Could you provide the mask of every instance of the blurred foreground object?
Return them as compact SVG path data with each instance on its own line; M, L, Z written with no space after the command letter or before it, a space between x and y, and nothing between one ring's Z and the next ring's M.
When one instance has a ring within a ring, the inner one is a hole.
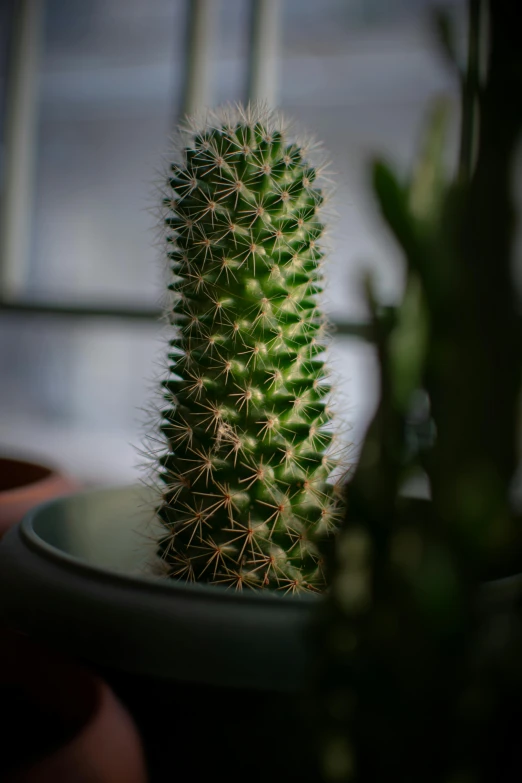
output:
M17 633L0 630L0 713L2 717L2 752L0 756L0 779L6 783L71 783L82 780L91 783L147 783L140 738L130 717L105 683L93 673Z
M322 716L321 751L324 781L437 781L496 782L521 779L518 728L522 723L522 640L520 624L520 579L516 577L488 588L484 583L522 572L522 527L513 504L513 485L518 464L519 403L522 360L519 302L515 284L515 212L512 193L515 159L522 126L522 50L514 5L507 0L490 0L485 4L471 0L468 66L462 78L462 141L458 173L449 183L443 171L445 106L435 105L419 164L405 184L384 161L373 164L373 187L382 213L408 262L404 300L391 316L381 317L371 280L366 281L381 369L381 403L367 433L360 462L348 491L348 512L331 563L332 590L322 627L320 689ZM505 589L510 609L485 621L482 598L487 589ZM404 497L407 480L422 473L430 484L431 502ZM486 10L488 26L487 69L481 79L482 32ZM438 27L448 53L453 51L450 28L442 15Z

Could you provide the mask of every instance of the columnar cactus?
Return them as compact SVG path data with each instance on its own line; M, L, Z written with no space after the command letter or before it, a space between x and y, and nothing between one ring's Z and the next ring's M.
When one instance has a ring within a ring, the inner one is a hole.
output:
M337 462L333 454L332 414L328 406L330 391L324 359L325 321L316 301L322 289L322 224L317 214L324 196L316 184L317 170L306 161L301 147L288 141L281 123L273 114L249 109L218 117L190 135L179 162L171 165L164 205L174 301L172 317L176 332L170 343L170 377L164 384L166 405L162 411L162 430L168 448L159 461L163 489L159 515L166 529L159 548L170 577L232 586L265 587L295 592L320 590L324 584L319 542L334 528L338 495L329 477Z

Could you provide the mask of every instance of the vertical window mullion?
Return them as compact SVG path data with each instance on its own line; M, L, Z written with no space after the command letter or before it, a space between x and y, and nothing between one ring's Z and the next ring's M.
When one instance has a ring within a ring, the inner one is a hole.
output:
M19 0L15 7L6 85L5 139L3 167L2 200L0 219L0 296L6 299L12 298L24 292L29 276L32 233L38 127L38 88L43 36L45 4L43 0Z
M277 106L279 89L278 78L279 55L281 32L281 0L251 0L250 39L245 102L266 102L269 107Z
M197 113L209 103L211 85L209 64L211 55L211 42L213 23L213 11L215 4L215 0L187 0L187 28L185 44L185 53L182 74L182 91L179 116L183 117Z

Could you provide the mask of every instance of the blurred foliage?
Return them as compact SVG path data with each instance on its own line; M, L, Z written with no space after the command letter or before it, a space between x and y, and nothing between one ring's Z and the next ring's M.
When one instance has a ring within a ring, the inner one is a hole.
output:
M383 319L371 279L365 282L381 370L380 404L366 436L358 466L348 488L348 511L330 563L331 590L321 624L318 682L321 720L320 749L324 781L483 783L522 779L522 760L517 756L518 728L522 723L522 637L518 611L511 614L501 636L481 608L479 597L484 581L522 571L522 527L513 506L513 483L518 464L519 403L522 366L520 304L514 281L516 216L512 192L515 158L522 127L522 49L515 5L509 0L469 1L469 55L462 77L461 149L455 177L447 177L443 164L447 108L443 101L433 106L419 160L405 183L384 160L373 163L373 187L380 211L402 249L408 271L403 301ZM430 485L431 501L406 497L403 490L409 477L424 474ZM443 13L437 18L443 49L452 57L453 33ZM487 53L486 73L480 75L480 57Z

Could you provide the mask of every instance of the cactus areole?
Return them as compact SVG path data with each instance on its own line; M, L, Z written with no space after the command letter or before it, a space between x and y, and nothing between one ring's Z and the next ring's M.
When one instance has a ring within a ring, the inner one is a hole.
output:
M337 493L330 477L334 467L332 414L329 408L330 391L325 364L325 319L317 304L322 288L322 224L318 214L324 197L316 183L318 170L308 163L304 148L290 141L277 117L264 111L239 110L216 118L187 139L179 163L171 165L163 206L173 298L171 319L175 333L170 342L169 377L165 382L161 429L167 446L159 459L162 497L158 512L166 530L158 549L169 577L235 587L270 588L288 592L317 591L324 587L320 542L335 528Z

